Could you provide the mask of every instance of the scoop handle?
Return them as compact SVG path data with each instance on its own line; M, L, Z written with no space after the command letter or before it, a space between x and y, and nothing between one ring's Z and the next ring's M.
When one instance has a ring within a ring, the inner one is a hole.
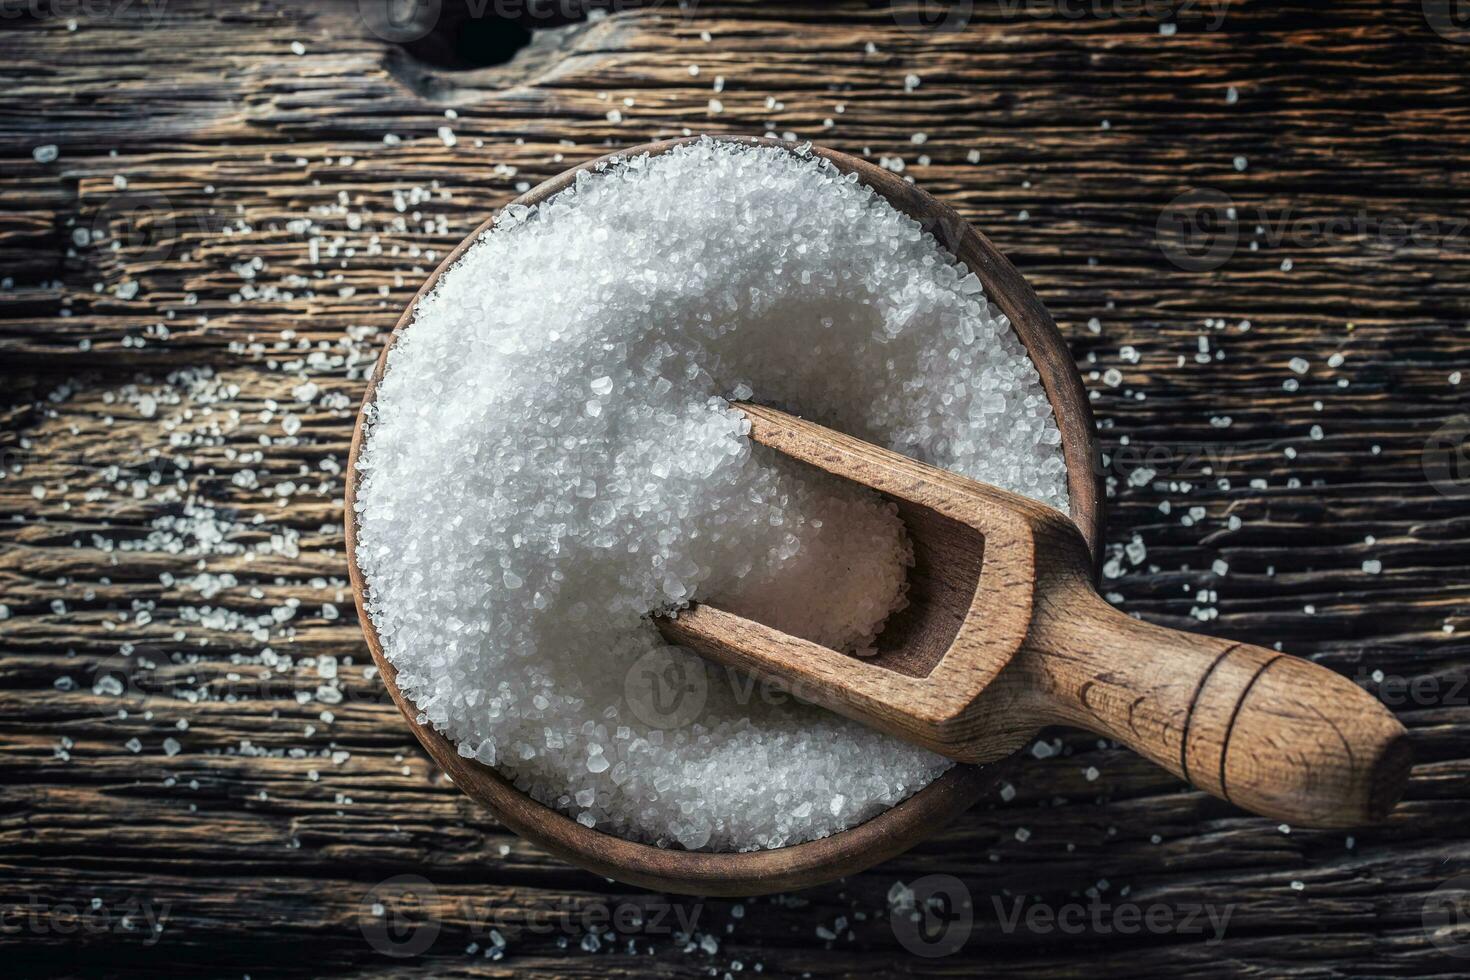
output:
M1349 680L1320 665L1254 645L1178 631L1136 620L1112 608L1083 584L1069 596L1050 595L1039 608L1034 630L1023 655L1049 713L1057 720L1114 738L1203 790L1262 816L1312 827L1350 827L1381 821L1402 795L1411 763L1406 730L1378 700Z

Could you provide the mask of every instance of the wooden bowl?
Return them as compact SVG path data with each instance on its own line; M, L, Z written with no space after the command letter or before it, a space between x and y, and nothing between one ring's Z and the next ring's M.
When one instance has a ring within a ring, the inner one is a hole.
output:
M746 896L800 888L859 871L911 848L967 809L999 778L996 767L956 766L904 802L856 826L823 839L776 849L739 853L713 853L657 848L590 829L520 792L496 770L460 756L450 741L429 726L414 723L418 711L402 694L365 605L366 584L355 559L357 459L364 436L363 416L373 401L393 344L411 322L415 305L433 289L438 280L493 223L486 221L441 262L400 317L372 372L352 440L345 499L345 527L350 576L359 618L370 650L388 690L426 751L466 794L492 811L507 827L555 855L588 870L624 882L670 892L717 896ZM1087 395L1068 348L1055 323L1023 277L991 243L950 208L889 171L842 153L815 146L810 151L858 179L920 222L979 277L991 302L1005 313L1036 366L1060 428L1068 478L1070 513L1096 558L1103 524L1101 479L1095 429ZM614 158L663 153L698 138L644 144L590 161L538 185L512 203L529 206L539 204L573 183L577 173ZM792 149L794 144L769 139L717 136L722 139Z

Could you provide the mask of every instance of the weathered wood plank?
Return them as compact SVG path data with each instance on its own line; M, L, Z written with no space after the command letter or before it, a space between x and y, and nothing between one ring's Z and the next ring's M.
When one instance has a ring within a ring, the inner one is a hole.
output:
M1464 873L1470 742L1470 528L1463 473L1435 467L1435 431L1470 410L1470 196L1466 46L1435 36L1417 4L1232 4L1183 12L1169 37L1151 20L979 3L963 31L905 28L887 4L659 3L565 30L550 57L460 73L432 69L365 30L352 3L286 7L202 2L114 7L0 23L0 605L0 934L18 974L199 972L354 976L431 969L438 974L693 977L761 966L771 975L1231 976L1459 976L1466 938L1425 929L1434 889ZM371 676L344 583L340 467L376 339L448 248L521 188L608 149L688 130L792 133L894 165L976 221L1025 272L1065 329L1094 394L1109 460L1113 599L1142 617L1303 652L1375 689L1413 731L1418 762L1406 803L1387 825L1352 835L1279 830L1206 798L1120 750L1058 732L1053 756L1015 759L1011 800L992 800L922 847L869 873L783 901L679 903L717 951L649 926L622 930L593 953L580 947L598 913L647 896L569 868L514 839L432 770ZM889 923L888 888L932 874L957 875L973 897L976 925L961 950L932 960L909 954ZM1182 192L1208 188L1230 196L1243 220L1238 247L1218 269L1182 270L1160 245L1160 214ZM412 960L388 958L372 942L374 885L403 873L431 881L437 940ZM1113 908L1163 906L1175 927L1125 935L1004 927L1018 896L1060 911L1091 889ZM1191 902L1231 915L1220 940L1177 927ZM225 554L169 522L182 516L241 548ZM157 943L148 946L144 901L169 911ZM486 959L492 921L509 943L504 960Z

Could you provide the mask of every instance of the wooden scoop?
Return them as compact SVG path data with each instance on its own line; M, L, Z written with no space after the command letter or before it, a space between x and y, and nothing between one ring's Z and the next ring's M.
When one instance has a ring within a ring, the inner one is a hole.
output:
M896 503L914 546L915 565L910 574L910 606L890 619L873 658L858 659L701 603L658 622L665 639L712 659L784 684L797 696L964 763L990 762L1022 748L1046 724L1070 724L1116 739L1199 788L1258 814L1311 827L1348 827L1382 820L1402 795L1410 764L1406 730L1376 699L1344 677L1304 660L1252 645L1172 630L1134 619L1108 605L1092 588L1088 548L1066 516L1030 499L935 468L768 407L738 402L758 443L880 492Z

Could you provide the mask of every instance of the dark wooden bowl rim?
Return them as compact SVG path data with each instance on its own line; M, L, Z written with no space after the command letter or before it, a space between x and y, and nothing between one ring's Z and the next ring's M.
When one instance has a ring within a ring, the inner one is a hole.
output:
M453 745L432 727L415 723L417 709L403 697L364 603L365 582L355 559L357 460L363 438L363 415L373 400L393 344L412 319L414 309L462 254L494 224L488 219L447 256L419 290L394 327L370 377L351 443L345 501L345 528L350 577L359 618L369 649L389 692L427 752L466 794L492 811L508 828L566 861L619 881L664 891L715 896L745 896L801 888L862 870L904 851L935 833L972 805L998 780L1003 767L956 766L907 800L854 827L822 839L782 848L742 853L710 853L658 848L590 829L528 797L494 769L460 756ZM1061 431L1072 516L1096 557L1103 524L1101 484L1095 428L1085 389L1063 337L1028 283L991 242L946 205L884 168L814 144L809 151L871 187L899 209L918 219L981 279L989 299L1006 314L1038 370ZM511 203L532 207L572 184L577 173L611 160L646 153L657 155L700 138L694 137L640 145L589 161L538 185ZM721 135L713 138L794 149L799 145L771 139Z

